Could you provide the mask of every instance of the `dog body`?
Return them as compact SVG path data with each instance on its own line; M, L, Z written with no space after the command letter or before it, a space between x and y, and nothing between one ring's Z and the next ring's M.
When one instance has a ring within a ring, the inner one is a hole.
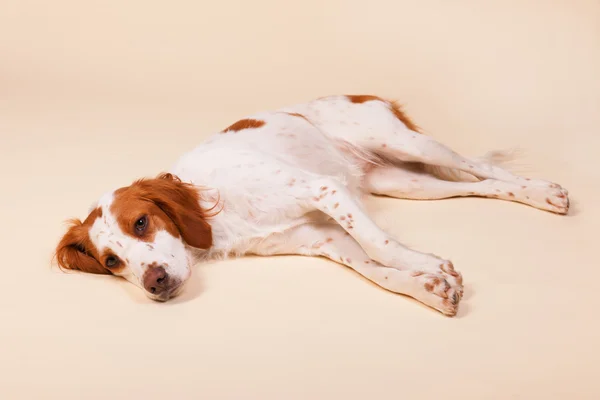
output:
M141 180L103 196L83 222L75 220L57 248L58 261L62 267L96 273L109 273L123 277L142 288L151 299L165 300L177 294L190 274L190 268L196 261L249 254L265 255L294 254L325 257L349 267L385 289L410 296L448 315L455 315L463 292L462 278L450 261L405 247L371 220L360 203L363 195L374 194L413 199L437 199L460 196L484 196L519 202L560 214L568 212L568 192L554 183L517 176L482 159L467 159L422 133L394 103L375 96L327 96L307 103L246 117L218 133L179 159L169 172L154 179Z

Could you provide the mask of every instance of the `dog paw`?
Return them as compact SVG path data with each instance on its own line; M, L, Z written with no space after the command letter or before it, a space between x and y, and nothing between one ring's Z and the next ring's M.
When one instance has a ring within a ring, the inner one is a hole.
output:
M545 200L546 204L548 205L547 210L560 214L567 214L569 210L570 203L568 193L565 189L559 187L549 192Z
M569 198L567 190L559 186L555 188L527 187L524 192L525 198L524 202L528 203L537 208L559 214L563 215L568 213L570 204Z
M455 270L451 262L445 262L440 265L440 270L436 273L420 271L413 271L412 276L417 278L420 291L419 300L448 316L455 316L458 310L458 306L463 295L462 275Z

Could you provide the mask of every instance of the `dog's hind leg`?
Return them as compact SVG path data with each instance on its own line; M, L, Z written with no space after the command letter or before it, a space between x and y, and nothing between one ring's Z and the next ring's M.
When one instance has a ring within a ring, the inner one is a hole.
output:
M431 137L420 133L418 128L396 104L375 96L335 96L318 100L304 107L309 119L327 135L337 140L343 141L392 163L405 162L417 163L424 166L424 170L442 178L446 175L454 175L460 181L469 180L473 182L484 181L481 185L452 185L430 180L425 192L435 196L462 195L473 192L492 197L496 196L529 204L535 207L563 214L567 213L569 204L568 192L557 184L543 180L526 178L514 174L484 159L471 159L463 156ZM391 182L386 183L379 179L374 189L382 185L389 191ZM372 177L382 174L382 169L376 169ZM395 189L405 189L404 185L400 181Z
M471 196L494 198L527 204L536 208L560 214L567 214L569 202L566 192L558 188L547 188L536 186L528 186L515 183L491 179L472 182L460 182L441 180L425 171L422 165L410 165L406 165L375 167L368 172L364 180L364 189L374 194L383 195L399 198L426 200Z

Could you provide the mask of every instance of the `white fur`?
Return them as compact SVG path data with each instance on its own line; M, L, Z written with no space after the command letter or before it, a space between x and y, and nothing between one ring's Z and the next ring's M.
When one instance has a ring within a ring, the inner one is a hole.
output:
M448 315L455 315L462 293L462 279L449 261L405 247L374 223L361 207L361 196L376 193L397 197L425 199L472 195L495 197L526 203L538 208L564 214L568 206L566 191L555 184L539 180L527 180L480 159L466 159L429 137L410 130L392 113L390 103L376 100L353 104L347 96L332 96L307 103L247 117L265 122L263 127L214 134L205 142L181 157L169 171L184 181L209 190L200 190L203 208L213 207L218 198L220 212L209 220L213 234L213 247L206 251L193 251L202 260L249 254L297 254L326 257L346 265L386 289L411 296ZM138 267L143 262L155 261L158 255L164 259L176 248L178 261L168 271L184 279L189 272L188 261L176 239L157 239L155 252L151 253L120 232L113 216L93 227L91 235L97 246L104 246L129 257L132 276L140 277L144 271ZM453 176L459 182L443 181L435 176ZM125 243L125 249L115 247L116 239ZM110 200L99 202L107 212ZM424 170L406 162L428 165ZM301 113L304 118L288 113Z
M111 207L114 197L113 192L104 195L96 205L102 209L102 216L96 219L89 231L90 240L100 252L104 253L108 250L126 264L120 272L114 274L122 277L137 286L143 289L143 276L150 264L155 263L163 267L168 275L176 282L185 282L191 276L191 262L185 245L180 238L176 238L164 230L159 230L152 241L142 241L124 233L117 222L117 217L111 211ZM153 299L158 300L160 296L156 296L149 292L145 291L146 295Z

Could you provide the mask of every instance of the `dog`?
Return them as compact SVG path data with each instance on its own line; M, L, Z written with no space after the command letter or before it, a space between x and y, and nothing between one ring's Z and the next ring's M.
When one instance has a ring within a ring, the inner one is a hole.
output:
M396 102L372 95L340 95L321 98L305 103L245 117L210 137L206 141L179 158L169 171L152 178L144 178L105 194L94 204L85 220L74 219L57 246L55 255L60 269L120 276L141 288L150 299L164 302L180 293L196 262L248 255L298 255L324 257L347 266L384 289L411 297L447 316L456 315L463 293L463 278L449 260L408 248L376 224L363 209L362 200L369 194L407 199L439 199L463 196L478 196L522 203L558 214L568 214L569 205L568 192L556 183L515 175L485 158L467 159L422 132Z

